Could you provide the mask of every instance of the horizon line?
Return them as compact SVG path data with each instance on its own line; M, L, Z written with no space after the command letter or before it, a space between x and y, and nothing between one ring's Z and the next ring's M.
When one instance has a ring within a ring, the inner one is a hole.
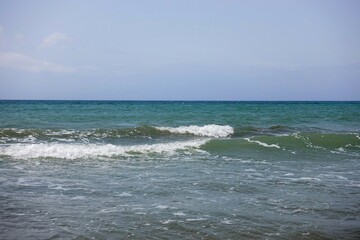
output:
M150 99L0 99L0 101L102 101L107 102L105 101L111 102L109 101L130 102L360 102L360 100L198 100L180 100L182 99L176 100L166 100L158 99L160 100Z

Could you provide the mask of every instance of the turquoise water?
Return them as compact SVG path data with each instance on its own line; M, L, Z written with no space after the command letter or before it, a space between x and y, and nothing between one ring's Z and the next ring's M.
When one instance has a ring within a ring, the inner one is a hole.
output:
M153 102L99 101L0 101L0 239L237 239L359 239L360 233L360 102Z

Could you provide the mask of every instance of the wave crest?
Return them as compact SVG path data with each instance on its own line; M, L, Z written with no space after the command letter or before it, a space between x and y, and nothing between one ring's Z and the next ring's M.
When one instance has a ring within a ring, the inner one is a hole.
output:
M212 124L210 125L200 126L190 125L192 126L169 127L163 127L141 126L130 128L100 129L77 130L71 129L24 129L8 128L0 129L0 143L35 143L39 141L44 143L51 142L70 142L87 140L93 143L119 138L148 138L167 137L173 135L192 135L204 137L212 137L216 138L227 137L234 133L234 129L230 126L226 125L226 126Z
M172 127L155 127L159 130L164 131L168 131L172 133L181 134L192 134L198 136L209 137L213 137L218 138L227 137L234 133L234 129L230 126L228 125L222 126L223 125L210 124L211 125L200 126L192 125L188 126Z

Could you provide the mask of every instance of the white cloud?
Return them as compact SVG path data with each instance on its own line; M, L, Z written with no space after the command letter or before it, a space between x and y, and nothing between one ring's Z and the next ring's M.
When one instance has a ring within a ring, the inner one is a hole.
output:
M6 52L8 53L0 53L0 67L2 68L32 72L36 73L41 72L65 73L70 73L75 71L75 69L73 68L45 61L34 59L28 56L22 54L10 52Z
M41 45L42 47L46 47L48 48L56 45L60 43L67 43L71 41L71 39L64 34L62 33L56 32L46 37L43 41Z

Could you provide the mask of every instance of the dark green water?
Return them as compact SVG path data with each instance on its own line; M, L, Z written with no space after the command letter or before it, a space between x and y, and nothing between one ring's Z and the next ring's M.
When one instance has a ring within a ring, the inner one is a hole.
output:
M244 239L359 239L360 233L360 102L133 102L89 101L0 101L0 239Z

